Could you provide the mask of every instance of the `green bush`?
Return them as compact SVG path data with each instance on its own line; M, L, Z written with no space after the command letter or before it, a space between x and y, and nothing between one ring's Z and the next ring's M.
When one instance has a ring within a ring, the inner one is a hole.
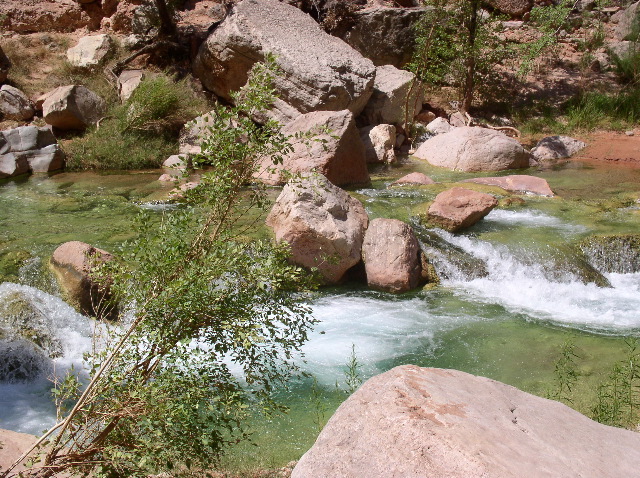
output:
M176 82L164 75L144 80L124 104L113 106L99 125L88 130L86 134L69 142L65 147L68 156L67 167L73 170L104 169L138 169L159 167L167 157L177 152L177 137L180 127L206 109L206 102L196 96L185 80Z

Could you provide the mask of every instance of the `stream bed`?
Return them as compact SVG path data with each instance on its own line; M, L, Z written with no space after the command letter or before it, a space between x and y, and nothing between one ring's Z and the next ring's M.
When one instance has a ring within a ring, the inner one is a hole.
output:
M353 349L362 380L401 364L452 368L492 378L542 396L552 389L554 365L564 341L572 340L576 346L580 376L573 407L588 414L597 384L606 378L613 364L625 356L625 338L640 336L640 273L617 273L594 270L572 255L573 245L595 234L640 233L640 171L568 162L550 168L525 172L545 178L559 198L523 197L524 201L496 209L479 224L459 235L414 225L426 249L433 248L435 266L443 280L438 287L400 295L375 292L354 284L322 290L312 296L312 309L319 322L304 349L302 368L316 378L301 379L278 392L279 398L290 407L290 414L268 419L257 416L253 424L255 445L240 445L229 455L229 466L281 466L297 458L311 446L319 430L346 395L345 372ZM122 174L66 173L1 182L0 187L0 275L5 282L0 287L0 299L17 290L31 297L60 327L64 353L55 365L57 373L81 364L82 351L89 349L91 324L63 302L47 265L52 250L65 241L80 240L111 251L133 236L131 222L141 209L151 209L160 217L166 209L158 201L172 187L158 182L158 171ZM398 167L373 171L373 186L351 192L363 202L371 218L388 217L409 221L418 208L452 183L473 175L447 171L409 160ZM52 424L55 418L46 376L28 382L0 383L0 427L37 434ZM386 185L406 173L418 170L445 184L421 188L386 189ZM584 270L598 275L611 287L599 287L585 278Z

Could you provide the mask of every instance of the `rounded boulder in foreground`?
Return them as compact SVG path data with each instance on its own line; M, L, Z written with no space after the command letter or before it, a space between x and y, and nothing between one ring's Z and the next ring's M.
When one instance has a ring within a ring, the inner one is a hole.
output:
M471 172L484 171L495 171L525 168L529 167L531 154L521 146L519 142L497 131L479 127L458 127L447 133L438 135L428 140L419 147L414 156L427 161L433 165L455 170Z

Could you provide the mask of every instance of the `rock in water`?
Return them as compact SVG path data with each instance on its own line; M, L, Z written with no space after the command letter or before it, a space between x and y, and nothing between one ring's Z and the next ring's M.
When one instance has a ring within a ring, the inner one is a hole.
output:
M468 179L460 182L470 182L478 184L483 184L493 186L497 186L507 191L531 194L553 198L554 194L545 179L527 175L510 175L500 177L485 177Z
M428 221L437 225L449 231L454 232L472 226L489 213L492 209L498 205L497 199L492 195L456 187L438 194L428 211Z
M97 122L102 115L105 109L105 101L86 87L79 85L61 86L48 94L43 104L43 116L46 122L54 127L64 130L83 130L88 126Z
M300 114L320 110L337 111L347 109L356 115L361 112L372 93L375 70L372 62L361 55L343 41L324 32L312 18L296 8L276 0L245 0L236 6L230 15L215 29L201 46L194 65L194 72L207 88L230 102L230 93L239 89L247 82L249 71L255 63L264 60L266 53L274 54L276 62L282 71L275 80L277 97L272 115L285 124Z
M366 185L370 183L365 156L365 149L352 114L348 109L340 111L319 111L301 115L289 123L282 129L282 133L290 137L293 150L284 156L282 164L274 164L271 157L263 158L255 177L271 184L284 184L286 180L285 171L291 173L308 173L314 171L319 172L337 186L356 185Z
M334 284L340 282L347 270L361 261L361 250L364 236L368 223L368 215L360 202L341 189L329 182L323 175L311 174L300 179L291 181L284 187L267 219L267 223L273 230L277 241L286 241L291 246L291 259L297 264L310 268L316 268L327 284Z
M456 170L472 172L479 171L496 171L509 169L528 168L531 154L523 148L519 142L497 131L479 127L457 127L449 132L438 135L428 140L420 146L414 155L434 165Z
M416 478L421 477L474 478L571 477L592 478L637 476L640 465L640 434L631 431L598 424L561 403L534 396L502 383L458 371L417 367L408 364L372 378L341 405L322 431L313 447L302 457L292 473L291 478Z
M371 221L365 234L362 249L362 253L367 279L367 284L372 288L395 293L401 293L415 288L425 281L422 275L422 255L419 243L410 225L398 220L378 218Z
M100 318L115 318L118 310L109 302L110 297L108 283L96 281L91 275L95 267L101 263L112 260L113 256L105 251L79 241L70 241L59 246L54 252L51 259L51 264L61 284L73 305L77 307L83 314Z
M418 172L413 172L402 177L389 185L389 187L405 186L414 185L428 185L435 184L434 180L422 173Z

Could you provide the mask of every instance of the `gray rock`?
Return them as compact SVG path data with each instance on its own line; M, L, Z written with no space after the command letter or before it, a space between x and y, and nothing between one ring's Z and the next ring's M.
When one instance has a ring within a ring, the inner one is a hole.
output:
M427 131L431 133L436 135L450 132L454 128L445 118L439 117L429 123L426 127Z
M391 124L398 125L404 123L407 98L415 77L413 73L404 70L400 70L390 65L377 67L373 93L360 117L365 124L373 125L382 124ZM408 104L410 109L408 117L409 121L422 110L422 86L414 87Z
M538 143L531 151L534 158L538 161L561 159L567 158L572 156L587 146L587 144L579 140L566 136L550 136L542 139Z
M627 41L620 41L618 42L612 42L607 45L607 49L610 55L614 56L621 59L624 59L633 55L640 52L640 46L637 42Z
M391 164L396 162L396 156L394 151L394 147L396 142L396 126L385 124L374 126L368 126L360 129L360 136L365 148L366 163L382 163Z
M362 256L365 267L368 287L394 293L406 292L420 286L424 281L422 273L422 254L419 243L411 226L401 221L393 219L376 218L370 222L364 237L362 249Z
M55 127L64 130L81 130L92 124L95 124L101 117L106 107L104 100L86 87L79 85L69 85L60 87L54 90L48 95L43 104L43 115L46 122Z
M205 87L227 100L231 100L230 93L239 89L247 82L249 70L257 62L262 61L267 53L273 53L282 72L274 81L278 98L271 115L285 123L300 114L320 110L340 110L347 109L357 115L362 111L372 92L375 69L371 62L341 40L324 32L313 19L296 8L275 0L245 0L236 6L232 12L209 36L200 49L194 64L194 71Z
M461 171L495 171L528 167L531 155L521 146L519 142L497 131L485 128L475 127L458 127L447 133L441 134L429 139L418 148L414 155L434 165Z
M11 62L4 52L0 45L0 84L5 82L7 79L9 70L11 66Z
M371 61L377 66L390 65L401 68L411 61L412 56L415 46L415 33L414 26L424 12L425 8L403 8L371 7L355 12L351 19L350 26L345 32L333 32Z
M284 171L295 174L315 171L323 175L330 181L337 186L370 184L370 180L365 157L365 149L352 114L348 109L340 111L319 111L301 115L286 125L281 131L290 138L294 151L283 156L283 163L274 165L270 156L262 159L255 177L269 184L283 184L287 181ZM295 135L303 137L296 140Z
M640 25L640 2L636 2L617 15L618 23L614 31L614 36L617 40L621 40L637 41Z
M7 119L22 121L29 120L33 117L35 112L28 97L20 90L12 86L5 84L0 89L0 115Z
M0 178L12 177L30 172L48 172L64 168L64 153L60 148L50 128L30 125L2 131L0 133Z
M591 478L636 476L640 467L640 433L598 424L561 403L534 396L500 382L454 370L433 369L404 365L370 379L341 405L326 425L313 446L299 461L290 478L401 478L436 477L459 478L513 478L572 477Z
M67 50L67 59L70 64L76 67L83 68L90 68L95 67L101 64L111 52L113 47L113 42L111 38L108 34L100 34L81 37L76 46L72 47Z
M284 187L267 219L267 223L273 230L277 241L285 241L291 246L291 258L295 263L308 268L316 268L326 283L333 284L340 282L349 268L361 262L361 250L365 231L368 225L368 215L360 202L338 187L330 183L323 175L312 174L290 182Z
M124 102L129 99L137 87L138 87L145 77L145 72L142 70L124 70L118 78L118 90L121 101Z

